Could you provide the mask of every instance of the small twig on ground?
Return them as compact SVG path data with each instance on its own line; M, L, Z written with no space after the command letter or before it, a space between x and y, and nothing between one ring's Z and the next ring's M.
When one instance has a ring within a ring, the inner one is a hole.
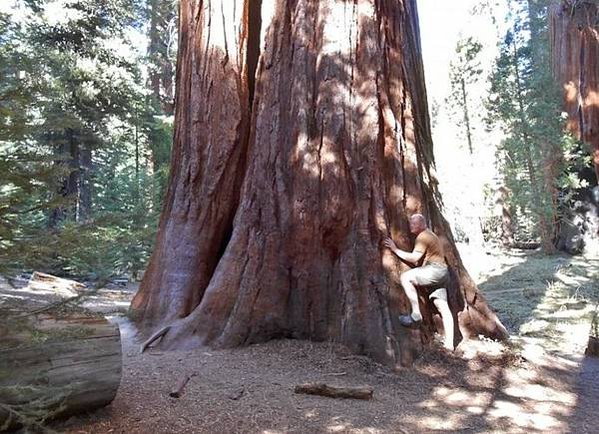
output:
M169 394L170 397L174 398L178 398L182 396L184 388L191 378L195 376L197 374L195 373L191 373L189 374L185 374L180 380L177 384L176 388L172 390Z

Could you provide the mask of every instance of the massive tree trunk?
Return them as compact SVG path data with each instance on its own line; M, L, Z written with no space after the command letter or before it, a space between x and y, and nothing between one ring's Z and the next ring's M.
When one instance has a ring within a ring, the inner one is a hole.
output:
M597 179L599 180L599 6L596 1L570 1L564 0L551 8L551 41L554 73L559 83L563 88L564 102L565 109L568 114L567 129L589 146L591 151Z
M408 306L397 277L404 268L380 242L389 233L402 249L412 249L407 220L410 213L426 213L433 228L447 243L447 258L453 269L454 294L451 300L463 335L480 334L500 338L507 334L464 269L447 224L441 214L435 177L432 171L433 156L422 65L416 5L414 0L359 0L354 2L293 0L270 2L231 0L200 2L181 0L176 107L176 125L170 182L153 257L132 306L141 324L147 328L170 326L161 344L169 348L196 345L235 346L281 337L338 341L388 364L409 364L422 343L434 332L430 309L422 332L402 328L395 317Z

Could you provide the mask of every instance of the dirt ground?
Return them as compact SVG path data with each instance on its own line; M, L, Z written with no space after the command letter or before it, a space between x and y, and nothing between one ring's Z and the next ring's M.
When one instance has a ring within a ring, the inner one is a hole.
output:
M590 320L599 298L599 258L559 256L548 257L522 251L480 253L463 248L462 254L468 268L512 334L507 345L485 340L462 343L455 354L446 354L435 345L419 359L414 367L397 373L364 357L350 354L344 347L334 344L284 340L232 350L200 349L182 352L164 352L153 348L141 355L135 329L123 314L135 288L100 290L83 302L86 307L102 312L120 325L123 345L123 379L115 400L107 408L52 424L52 430L70 433L425 433L431 432L514 433L552 432L595 433L599 424L599 360L583 356L590 327ZM293 393L294 385L306 382L321 382L342 386L372 386L375 398L369 401L334 399ZM181 399L170 398L168 393L182 376L192 375Z

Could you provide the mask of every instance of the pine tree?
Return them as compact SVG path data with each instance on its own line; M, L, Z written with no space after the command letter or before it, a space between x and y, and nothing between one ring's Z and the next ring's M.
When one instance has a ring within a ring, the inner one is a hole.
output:
M127 35L140 28L145 19L142 4L125 0L40 0L35 2L15 1L13 12L0 20L1 105L0 164L2 181L0 214L2 235L0 255L5 268L36 268L57 273L81 274L96 277L127 272L136 273L142 269L149 253L161 204L160 188L152 167L152 156L147 123L153 110L146 89L143 54L135 55ZM169 148L170 140L165 139L165 147Z
M456 57L450 64L450 76L451 92L446 101L447 105L452 108L458 126L466 140L469 152L472 155L474 151L474 125L481 122L472 118L481 116L480 110L476 110L475 103L475 97L470 87L482 78L482 69L478 56L482 48L481 44L471 37L467 37L458 41L456 48Z
M540 2L521 2L513 8L513 24L501 44L501 51L491 78L492 86L488 105L491 121L500 125L505 135L500 149L503 172L509 192L509 199L519 226L515 234L528 240L538 237L545 252L555 251L554 243L559 222L558 203L558 188L563 171L563 151L568 142L562 131L563 123L559 102L558 90L550 70L547 13L547 5Z

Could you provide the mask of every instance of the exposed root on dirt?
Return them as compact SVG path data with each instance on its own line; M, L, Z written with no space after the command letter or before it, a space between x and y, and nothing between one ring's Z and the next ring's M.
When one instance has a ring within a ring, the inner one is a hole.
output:
M171 325L169 325L164 327L154 334L147 340L142 344L140 349L140 353L144 353L147 348L153 343L159 339L163 338L171 328Z

